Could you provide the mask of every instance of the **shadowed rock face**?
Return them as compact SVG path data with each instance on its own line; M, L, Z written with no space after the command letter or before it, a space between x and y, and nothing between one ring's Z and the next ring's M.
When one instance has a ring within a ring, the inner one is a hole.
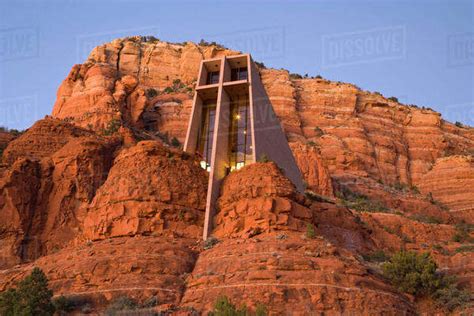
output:
M55 119L46 119L38 122L20 137L10 143L4 154L4 160L11 164L0 179L0 235L17 236L10 240L5 260L0 263L3 266L33 259L61 248L77 236L80 228L79 218L84 206L90 203L96 191L106 179L108 171L112 163L114 149L120 144L118 140L100 138L93 133Z
M207 185L207 173L199 167L197 159L167 145L166 138L184 141L191 104L192 91L201 59L238 53L215 46L183 45L129 38L116 40L96 48L84 64L75 66L59 88L53 116L39 121L16 139L0 134L0 146L6 146L0 167L0 290L7 288L37 265L44 270L55 293L90 303L94 311L101 312L111 299L125 295L142 302L155 295L158 299L157 311L180 309L184 315L194 308L201 312L209 311L218 296L225 294L237 305L245 303L252 309L263 302L273 314L293 313L303 315L314 313L364 315L368 314L409 315L416 313L434 314L436 307L431 303L421 303L395 290L381 277L379 267L363 259L363 255L382 250L389 254L402 249L431 252L442 270L457 276L464 288L473 289L474 260L468 237L455 238L462 220L471 224L474 201L473 128L459 128L442 120L439 114L430 110L405 106L376 94L363 91L352 85L319 79L293 80L285 70L260 69L262 79L311 194L302 196L274 163L256 163L231 173L222 184L213 234L219 241L214 245L201 242Z

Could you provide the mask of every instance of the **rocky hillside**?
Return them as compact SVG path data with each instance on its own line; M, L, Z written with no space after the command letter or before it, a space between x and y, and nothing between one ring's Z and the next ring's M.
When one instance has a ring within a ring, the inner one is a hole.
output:
M248 166L228 176L221 189L212 242L201 242L207 183L207 175L195 159L178 149L184 140L200 59L239 53L215 45L175 44L137 37L117 40L94 49L85 63L74 67L59 88L52 116L39 121L19 137L0 136L0 146L5 146L0 169L0 290L8 288L35 266L41 267L47 275L54 293L87 305L92 312L100 312L115 298L125 295L142 302L154 297L157 311L204 312L209 310L218 296L224 294L237 304L244 303L252 309L262 302L272 314L283 314L290 310L299 315L319 313L338 314L431 314L439 308L430 299L419 299L396 290L381 274L380 266L369 260L374 253L389 255L401 249L432 253L442 272L457 276L461 286L469 291L473 288L474 140L474 128L454 126L432 110L399 104L395 99L364 91L353 85L316 78L300 79L284 70L260 68L261 77L271 101L283 125L291 147L307 184L307 196L299 194L273 163L260 163Z

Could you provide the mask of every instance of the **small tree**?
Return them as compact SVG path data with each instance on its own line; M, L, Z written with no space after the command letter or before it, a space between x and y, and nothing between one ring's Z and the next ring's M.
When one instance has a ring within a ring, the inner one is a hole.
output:
M106 310L105 314L108 315L112 316L118 314L123 311L130 311L138 308L139 306L137 302L126 296L122 296L113 300L109 305Z
M72 301L64 296L63 297L62 295L52 300L52 302L55 308L56 312L60 315L67 315L67 313L72 311L74 309L74 305Z
M455 276L449 276L436 272L437 266L429 254L417 254L414 252L408 252L402 251L391 257L390 262L384 264L383 267L384 276L388 278L399 290L418 296L430 296L435 299L439 308L444 308L451 311L469 302L471 297L469 291L458 289L456 282Z
M212 316L244 316L248 315L247 309L244 305L241 309L236 308L236 306L230 301L228 297L224 296L219 296L221 297L218 297L214 305L214 309L207 315Z
M383 275L390 280L400 291L415 295L424 295L433 293L440 285L440 280L436 273L437 265L428 253L418 254L415 252L408 252L402 251L393 255L388 262L383 265Z
M10 289L0 295L0 314L5 316L28 315L37 315L42 316L53 315L55 310L51 300L54 293L48 288L48 281L43 271L39 268L35 267L29 276L20 281L16 289Z

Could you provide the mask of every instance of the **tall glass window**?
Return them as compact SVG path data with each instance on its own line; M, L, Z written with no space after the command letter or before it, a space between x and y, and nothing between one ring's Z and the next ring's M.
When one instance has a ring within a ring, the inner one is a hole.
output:
M197 152L202 158L201 163L201 167L205 170L210 171L211 156L213 139L216 107L216 103L206 103L203 105L202 114L201 125L199 130L197 148Z
M240 68L235 68L231 69L231 81L244 80L245 80L248 78L248 74L247 67L238 67Z
M219 82L219 71L214 71L216 72L209 72L207 73L207 77L206 84L214 84Z
M231 115L230 119L231 121L229 135L229 157L230 171L238 170L245 165L251 162L252 153L250 121L250 116L247 96L236 97L231 104Z

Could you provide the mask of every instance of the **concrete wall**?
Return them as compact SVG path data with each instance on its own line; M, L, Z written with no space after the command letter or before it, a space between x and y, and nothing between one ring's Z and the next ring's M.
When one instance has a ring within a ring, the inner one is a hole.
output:
M285 174L293 183L300 192L304 192L304 187L302 175L297 165L287 140L285 134L269 100L268 96L261 82L258 70L252 61L250 63L251 97L252 117L254 144L254 148L255 158L257 161L265 155L283 169Z
M210 171L208 188L206 206L206 210L203 237L204 241L208 237L212 230L214 216L216 207L215 204L219 196L221 182L226 175L228 164L228 136L229 122L228 118L230 114L230 100L224 89L219 89L218 99L216 111L216 119L215 123L211 159L211 171Z
M189 119L187 134L183 150L189 153L193 154L195 151L197 146L198 134L201 123L202 111L202 101L198 94L199 93L195 93L193 103L191 114L192 113Z

